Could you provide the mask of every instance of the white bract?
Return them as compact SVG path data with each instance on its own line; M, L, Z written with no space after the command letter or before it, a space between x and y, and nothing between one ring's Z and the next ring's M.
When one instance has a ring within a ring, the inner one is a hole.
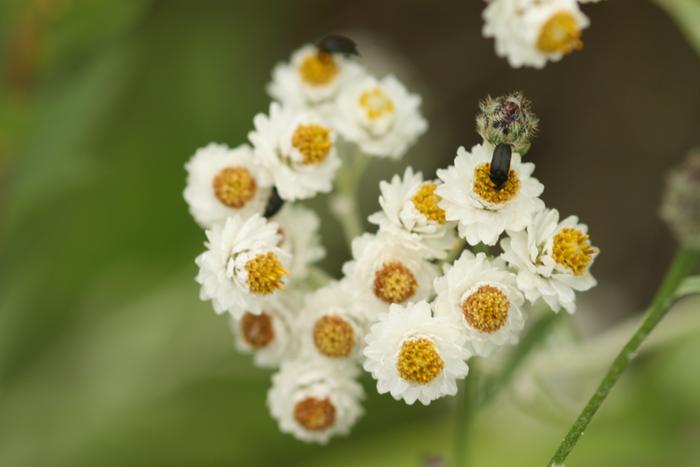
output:
M448 316L434 317L431 313L431 305L424 301L404 306L392 305L387 313L382 314L371 328L366 340L364 368L377 380L377 389L380 394L389 393L397 400L403 399L407 404L413 404L417 399L426 406L432 401L446 395L454 395L457 391L457 380L467 377L468 367L465 361L471 356L465 345L465 334L461 332L457 322Z
M517 343L519 334L525 324L522 308L524 301L522 293L518 290L515 275L506 269L505 262L501 259L489 260L484 253L473 254L466 249L457 261L451 265L445 265L445 274L434 282L437 295L434 308L438 316L450 316L460 323L460 328L466 335L466 343L475 355L487 356L503 345Z
M319 232L321 225L320 219L314 211L297 204L286 204L271 220L279 224L279 232L281 236L280 247L290 255L289 274L291 280L300 281L307 277L310 266L325 257L325 250L321 243Z
M535 168L534 163L523 163L518 153L512 153L509 176L504 185L498 190L489 177L491 160L495 147L487 142L473 146L470 152L460 146L452 166L438 170L437 174L443 183L437 187L436 193L442 198L438 205L444 209L447 221L457 221L459 233L471 245L482 243L493 246L505 230L516 231L522 230L528 225L533 215L544 208L544 204L539 198L544 189L543 185L536 179L531 176Z
M502 239L503 258L512 266L517 269L517 284L531 303L541 298L556 312L563 308L571 314L576 311L575 291L586 291L597 284L589 270L599 250L590 243L587 226L578 222L577 216L570 216L559 223L559 212L555 209L548 209L536 215L525 231L507 233L510 237Z

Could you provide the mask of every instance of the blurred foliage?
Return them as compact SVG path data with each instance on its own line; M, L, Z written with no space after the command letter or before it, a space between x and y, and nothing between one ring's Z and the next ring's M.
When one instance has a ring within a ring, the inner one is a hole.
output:
M286 53L284 21L297 5L232 2L44 0L17 0L0 2L0 44L3 62L0 114L0 463L1 467L45 466L266 465L344 466L418 465L428 456L446 452L450 444L452 399L412 409L375 394L368 381L367 415L352 436L323 447L303 445L280 433L264 407L270 375L233 351L226 322L197 299L193 262L204 237L189 217L181 195L184 177L183 165L194 149L212 140L235 144L244 140L253 114L267 107L264 85L281 49ZM572 465L620 466L695 465L700 406L695 396L700 390L696 360L700 343L689 339L645 361L625 381L572 458ZM477 417L472 445L480 465L539 465L548 455L579 405L553 408L549 419L505 393ZM336 268L348 252L340 243L329 243L328 267Z

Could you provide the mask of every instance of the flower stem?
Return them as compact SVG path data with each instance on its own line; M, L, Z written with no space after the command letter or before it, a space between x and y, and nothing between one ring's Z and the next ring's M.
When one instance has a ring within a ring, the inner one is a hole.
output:
M345 159L337 178L337 185L338 191L331 199L330 209L341 225L346 240L349 246L353 239L361 234L363 230L363 220L359 209L358 200L358 185L362 175L368 163L368 157L358 151Z
M459 391L460 397L457 402L454 437L454 467L467 467L469 464L467 453L468 447L469 428L478 405L479 393L479 385L477 365L473 359L470 363L470 371L468 376L463 380L461 390Z
M679 247L673 262L669 269L648 310L644 316L640 326L620 352L615 359L593 395L578 417L561 443L558 449L550 461L549 466L555 466L562 465L584 432L590 422L620 377L636 354L640 346L669 310L674 293L684 278L692 271L700 256L700 252L692 250L686 247Z

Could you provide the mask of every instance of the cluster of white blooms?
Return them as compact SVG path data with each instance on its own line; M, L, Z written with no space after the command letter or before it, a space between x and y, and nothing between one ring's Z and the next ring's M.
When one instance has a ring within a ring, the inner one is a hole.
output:
M276 66L268 91L274 99L268 114L255 116L249 143L232 150L216 143L199 150L187 164L188 178L184 195L194 219L206 229L206 250L196 259L201 299L210 300L216 313L228 313L236 348L251 355L258 366L277 369L268 396L268 407L282 430L304 441L324 443L334 436L347 433L362 414L363 389L358 380L362 368L376 380L377 391L412 404L417 400L424 404L457 392L458 381L467 377L471 356L484 357L518 341L527 313L526 304L542 300L555 311L575 312L575 291L587 290L596 283L588 270L599 250L591 245L586 228L575 216L560 221L556 210L548 210L539 198L544 186L533 177L534 165L521 159L538 124L520 93L483 101L476 126L484 141L468 150L459 147L454 163L430 179L408 167L402 175L380 183L379 211L368 217L377 232L360 234L351 242L352 257L343 265L341 279L328 279L313 263L324 257L318 216L296 202L332 190L336 170L343 170L338 140L356 146L361 152L375 157L400 158L428 127L419 110L420 98L408 92L392 75L379 80L369 75L353 57L315 46L305 46L293 54L290 62Z
M512 67L528 66L542 68L549 61L558 61L565 55L583 47L581 36L582 30L589 26L589 20L580 9L578 4L599 0L540 0L490 0L483 13L484 22L483 36L495 38L495 47L497 55L506 58Z

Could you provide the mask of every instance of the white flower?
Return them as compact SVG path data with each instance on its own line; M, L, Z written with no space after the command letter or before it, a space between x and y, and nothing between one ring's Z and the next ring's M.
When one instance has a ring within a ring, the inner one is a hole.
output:
M272 377L272 386L268 393L267 401L271 414L277 421L282 432L289 433L298 439L307 442L325 443L333 436L347 434L363 413L360 402L364 397L362 386L354 379L358 372L356 366L322 359L306 358L284 362L278 373Z
M485 22L482 33L486 37L494 37L496 54L501 57L506 57L512 67L530 66L542 69L548 60L557 61L567 54L582 47L581 30L589 26L589 20L580 10L576 0L492 0L484 10L483 15Z
M386 311L391 303L403 303L429 299L433 292L432 283L438 272L436 266L423 258L415 252L406 248L388 236L381 233L376 235L366 234L354 239L352 243L353 260L346 263L343 267L343 272L348 280L348 288L353 295L353 300L357 300L366 310L368 321L373 321L379 313Z
M543 185L531 175L535 167L533 163L522 163L519 153L512 153L511 165L508 179L500 190L496 188L489 175L494 146L488 143L473 146L470 153L462 147L459 148L453 165L445 169L438 170L437 174L443 183L437 187L436 192L442 199L439 204L445 211L447 221L458 221L459 233L471 245L482 243L493 246L505 230L517 231L525 228L534 214L544 208L544 203L538 198L543 191Z
M332 111L337 96L340 90L350 83L360 80L365 74L364 69L357 63L338 54L329 54L321 52L313 45L305 45L293 53L290 62L278 64L274 69L272 81L268 85L267 90L271 97L286 106L299 110L316 110L325 115Z
M253 145L258 162L269 170L281 199L290 200L310 198L320 192L330 192L336 171L340 165L335 146L335 132L322 118L312 113L297 113L276 103L271 103L269 115L259 114L254 117L255 131L249 133L249 139Z
M344 282L332 282L316 291L308 296L299 318L299 330L301 337L303 352L337 361L345 359L354 359L359 356L364 337L364 314L355 306Z
M517 343L519 334L524 325L524 317L521 308L525 300L517 287L515 274L508 271L502 259L489 260L484 253L473 254L466 249L452 266L445 265L445 275L435 280L435 288L437 295L435 306L436 315L450 316L460 323L460 328L464 330L467 337L467 344L478 356L487 356L500 346Z
M599 250L590 243L587 225L578 223L578 217L570 216L559 223L559 214L556 209L541 211L532 221L525 231L517 232L508 232L509 237L502 240L503 257L509 264L517 269L517 284L531 303L541 298L556 312L563 308L570 313L576 312L575 291L585 291L595 286L596 282L589 270Z
M272 220L278 223L282 240L280 246L284 250L292 257L289 267L290 279L297 281L305 279L310 265L325 257L325 250L321 243L319 234L320 220L317 214L313 211L300 205L286 203L279 213L272 217Z
M381 194L379 200L382 210L370 215L369 221L380 226L380 230L394 237L409 249L417 251L426 258L444 258L448 250L454 246L456 240L452 223L447 223L444 210L438 206L439 198L435 192L438 183L431 181L424 181L421 172L414 173L411 167L407 167L402 179L399 175L394 175L390 182L382 181L380 185Z
M185 166L188 173L184 197L188 204L191 214L202 227L211 227L214 223L222 222L228 217L236 215L246 218L255 213L263 213L270 194L270 178L264 169L255 163L252 149L247 145L241 145L233 149L221 144L212 143L198 150Z
M380 81L368 75L361 81L346 88L339 96L334 122L341 135L351 142L357 144L365 154L379 157L400 158L427 129L427 124L420 112L421 97L417 95L408 93L404 86L393 76L387 76Z
M262 298L270 295L284 287L284 279L287 272L284 267L288 255L277 246L279 242L278 225L267 221L259 215L255 214L246 220L238 216L228 218L224 224L215 224L211 229L206 231L207 240L206 244L207 250L195 259L199 269L196 280L201 285L200 296L201 300L211 300L215 311L220 314L228 311L235 319L240 319L246 311L258 315L262 310Z
M372 326L366 340L364 368L377 380L377 389L380 394L389 392L396 400L402 399L409 405L418 400L425 405L445 395L454 395L457 391L456 381L465 377L469 371L465 360L471 356L464 346L465 334L461 332L454 320L447 316L432 317L430 304L422 301L408 306L392 305L387 313L381 315L378 322Z

